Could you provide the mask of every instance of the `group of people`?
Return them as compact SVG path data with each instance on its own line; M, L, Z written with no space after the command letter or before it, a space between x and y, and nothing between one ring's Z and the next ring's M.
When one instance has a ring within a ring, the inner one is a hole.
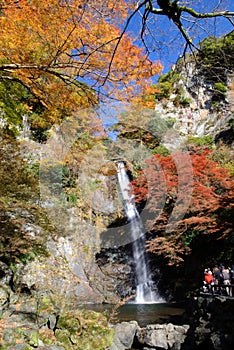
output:
M203 291L206 292L221 294L225 294L228 296L232 296L232 288L234 288L234 264L230 267L226 267L223 265L217 266L219 265L215 265L213 269L207 268L204 270Z

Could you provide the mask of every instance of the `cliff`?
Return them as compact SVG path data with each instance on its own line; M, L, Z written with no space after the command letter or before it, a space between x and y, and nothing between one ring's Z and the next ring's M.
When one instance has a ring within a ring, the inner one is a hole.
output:
M222 38L210 38L201 43L200 51L186 56L178 60L177 64L173 66L169 73L162 75L159 79L159 83L155 86L160 89L156 96L156 110L162 118L173 124L174 128L183 136L190 136L201 137L210 135L219 139L220 133L230 129L233 125L234 107L234 64L233 62L234 32ZM233 142L233 136L229 135L229 140L226 140L229 144ZM225 134L223 133L224 137L225 142Z

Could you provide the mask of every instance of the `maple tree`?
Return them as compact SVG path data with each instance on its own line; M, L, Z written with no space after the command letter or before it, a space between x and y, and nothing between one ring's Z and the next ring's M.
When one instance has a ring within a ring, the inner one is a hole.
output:
M167 231L169 219L178 195L178 182L179 180L176 165L171 155L164 157L158 154L155 155L146 161L147 167L133 183L136 198L138 202L146 201L149 194L152 199L150 202L149 210L156 214L155 219L148 221L148 229L153 236L152 240L148 241L147 246L148 251L165 257L169 264L173 265L177 265L183 262L186 255L191 253L193 243L197 238L205 240L205 237L212 235L213 240L223 241L226 240L227 244L231 245L232 223L231 215L233 208L234 189L233 182L233 178L226 168L221 167L219 163L211 159L212 151L208 149L204 149L200 148L190 154L193 170L193 188L190 206L184 216L171 231ZM188 192L184 187L183 195L180 199L181 204L174 208L179 212L183 207L183 201L186 197ZM160 205L164 193L166 194L164 207L161 213Z
M1 48L0 59L0 84L18 83L32 96L33 104L40 105L40 120L38 124L47 122L51 124L77 111L78 109L97 104L99 99L108 96L112 98L128 100L140 93L146 86L148 79L159 72L162 67L158 62L152 63L142 49L134 44L134 39L120 31L122 26L135 2L120 0L117 4L113 1L92 0L88 2L82 0L64 1L53 0L47 1L32 0L8 1L0 1L2 12L0 19L0 44ZM29 102L25 107L29 114L35 110Z

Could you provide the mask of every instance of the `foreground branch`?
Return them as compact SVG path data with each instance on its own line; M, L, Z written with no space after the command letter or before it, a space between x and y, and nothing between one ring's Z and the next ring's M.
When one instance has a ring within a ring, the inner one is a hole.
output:
M149 13L156 15L161 15L165 16L175 24L179 30L186 42L187 46L191 47L195 47L192 40L189 36L188 32L183 25L181 19L183 13L187 13L194 18L199 19L212 18L223 17L227 19L233 26L234 24L232 17L234 17L234 12L228 11L217 11L206 13L201 13L194 10L193 8L181 5L179 5L179 0L170 1L172 0L157 0L157 5L158 3L159 8L154 7L151 0L142 2L145 4L145 10L143 18L147 19ZM145 27L147 23L143 23L143 27Z

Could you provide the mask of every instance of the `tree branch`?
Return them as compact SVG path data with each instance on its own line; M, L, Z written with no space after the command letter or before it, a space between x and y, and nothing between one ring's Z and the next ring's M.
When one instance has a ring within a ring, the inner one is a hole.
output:
M112 64L116 53L119 45L128 27L131 20L138 11L144 6L148 3L148 0L144 0L143 3L142 3L139 5L137 7L133 12L128 18L123 30L120 35L117 41L117 43L113 51L110 61L107 74L106 73L106 77L103 82L102 86L105 84L110 74Z
M178 6L182 12L184 12L189 13L192 17L197 18L207 18L224 17L232 17L234 16L234 12L227 11L223 11L210 13L200 13L191 8L189 8L185 6Z
M189 36L188 31L184 27L181 21L181 16L184 12L188 14L194 18L200 19L209 18L224 17L228 20L233 24L233 20L230 18L234 16L234 12L228 11L218 11L206 13L200 13L196 11L192 8L186 6L180 5L178 0L170 1L172 0L157 0L158 8L153 7L152 0L145 1L146 5L145 13L147 13L148 18L148 12L156 15L162 15L166 16L170 20L172 20L179 30L181 34L185 40L187 45L191 48L196 48L192 40Z

